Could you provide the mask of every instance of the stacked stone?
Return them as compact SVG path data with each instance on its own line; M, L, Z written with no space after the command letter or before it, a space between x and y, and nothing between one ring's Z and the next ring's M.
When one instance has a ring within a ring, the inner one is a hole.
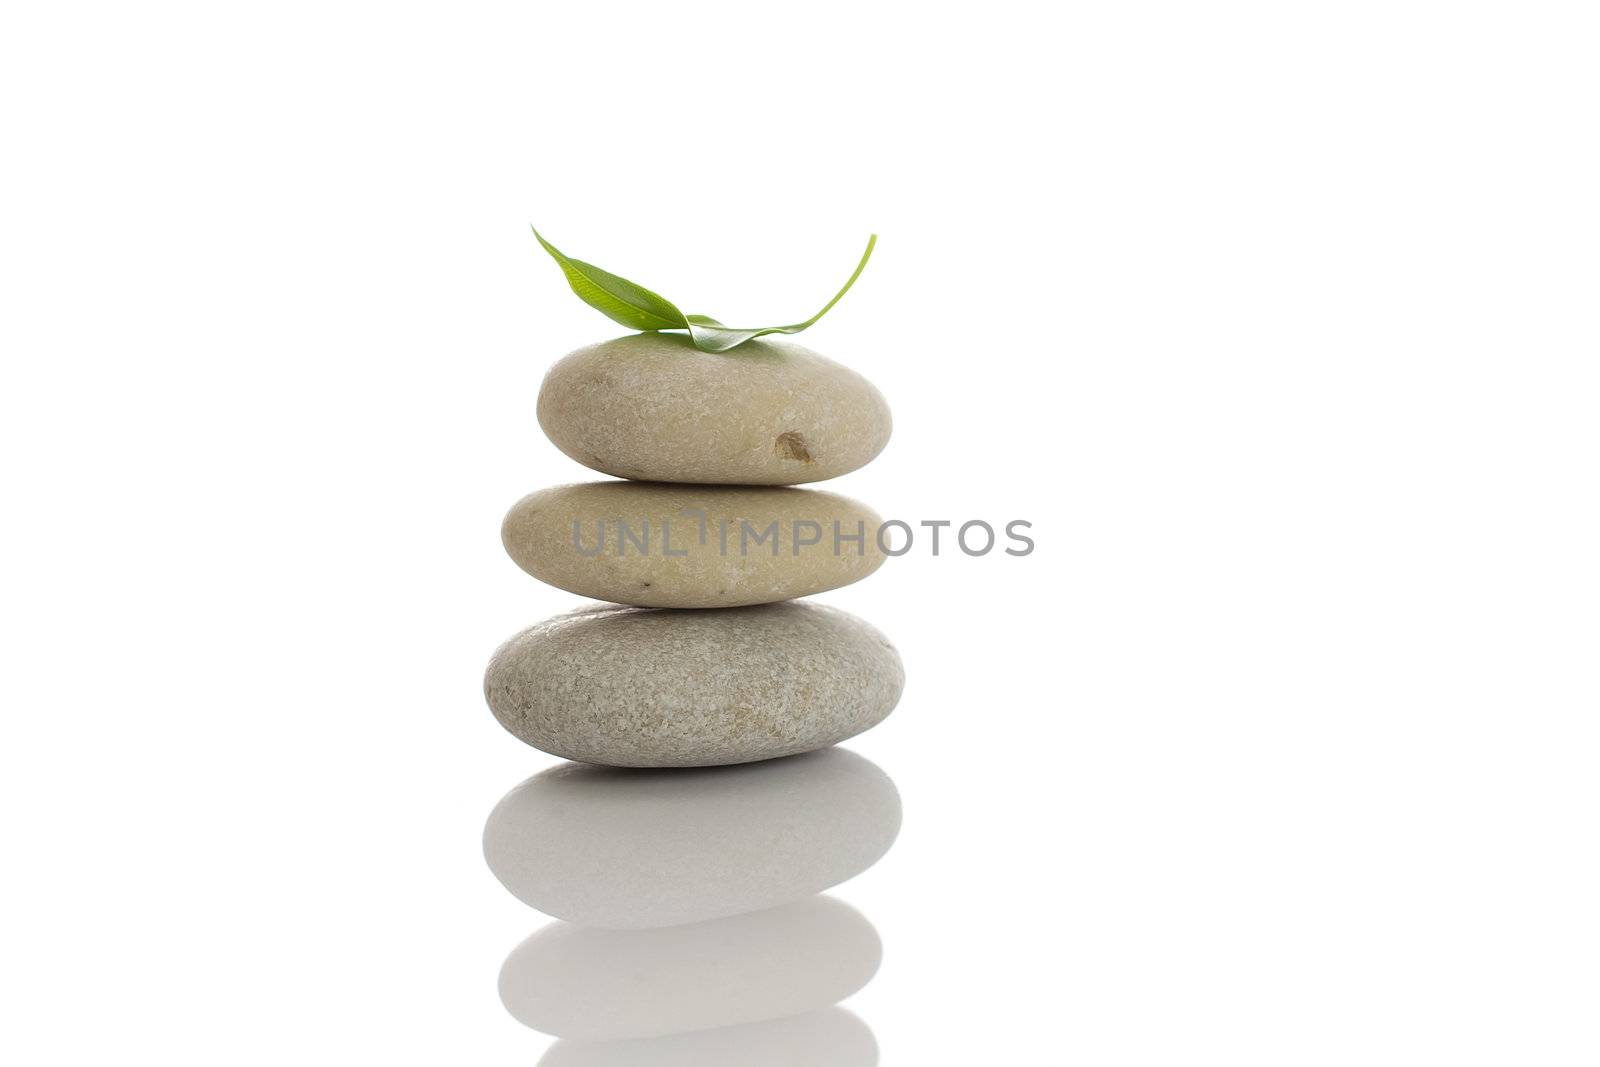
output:
M876 513L848 497L790 486L837 477L870 463L890 438L891 416L881 393L859 374L794 343L756 340L724 353L704 353L676 334L638 334L579 349L553 366L539 391L538 420L547 437L566 455L595 470L624 479L563 486L533 493L512 506L501 531L508 554L524 571L563 590L610 603L558 616L515 636L494 654L485 679L486 699L497 718L514 736L547 753L588 763L630 767L711 766L767 759L823 749L874 726L891 712L903 690L903 668L894 647L869 624L842 611L794 599L860 581L883 563Z

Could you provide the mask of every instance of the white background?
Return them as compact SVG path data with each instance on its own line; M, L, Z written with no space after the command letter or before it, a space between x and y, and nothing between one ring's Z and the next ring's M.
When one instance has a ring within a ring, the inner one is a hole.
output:
M1600 1052L1597 400L1597 36L1590 4L1386 3L844 4L17 3L0 23L4 507L3 982L5 1059L19 1063L535 1062L545 1041L508 1018L493 993L501 956L542 921L496 885L478 855L481 821L506 789L549 762L498 728L478 691L486 655L508 634L575 603L516 570L497 545L500 513L527 490L589 476L539 435L533 399L551 360L618 329L574 299L526 230L533 220L561 247L731 323L793 322L827 298L875 230L880 249L854 292L802 340L873 378L895 409L895 440L872 466L830 485L899 518L1033 520L1039 549L1029 558L909 555L827 600L873 620L903 651L909 687L895 716L851 745L894 777L906 806L902 839L876 868L840 889L882 932L884 968L851 1006L874 1028L886 1064L1590 1064Z

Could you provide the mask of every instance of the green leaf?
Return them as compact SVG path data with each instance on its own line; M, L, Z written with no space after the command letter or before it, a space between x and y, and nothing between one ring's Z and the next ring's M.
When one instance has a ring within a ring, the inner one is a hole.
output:
M542 246L560 266L572 290L584 301L618 323L642 331L686 329L695 348L709 352L725 352L754 338L773 333L796 334L814 324L848 292L864 269L875 247L876 235L871 235L863 255L846 283L822 309L805 321L787 326L752 328L731 328L707 315L685 315L671 302L652 291L587 263L567 257L547 241L534 228L533 233Z
M802 322L787 326L756 328L729 328L706 316L690 315L686 317L691 337L696 347L707 352L720 352L728 350L756 337L774 333L789 334L799 333L815 323L835 305L849 290L862 273L875 247L876 234L870 236L865 250L855 269L843 287L815 314Z
M642 331L687 328L689 324L684 315L669 301L650 290L585 262L568 258L542 237L534 227L533 233L542 246L560 266L572 290L584 301L618 323Z

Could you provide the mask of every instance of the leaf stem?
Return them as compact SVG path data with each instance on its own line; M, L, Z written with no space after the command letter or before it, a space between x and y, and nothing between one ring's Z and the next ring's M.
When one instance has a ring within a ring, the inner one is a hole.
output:
M825 306L814 315L802 323L796 324L799 328L804 328L814 324L834 306L850 289L862 273L874 249L877 238L877 234L871 234L862 257L847 281L841 289L829 300Z

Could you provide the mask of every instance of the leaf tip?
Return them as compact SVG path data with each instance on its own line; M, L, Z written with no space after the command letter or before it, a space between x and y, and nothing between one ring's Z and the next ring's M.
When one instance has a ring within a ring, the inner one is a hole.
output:
M530 222L530 229L536 239L545 250L559 259L560 255L553 245L540 234L535 225Z

